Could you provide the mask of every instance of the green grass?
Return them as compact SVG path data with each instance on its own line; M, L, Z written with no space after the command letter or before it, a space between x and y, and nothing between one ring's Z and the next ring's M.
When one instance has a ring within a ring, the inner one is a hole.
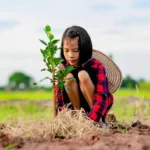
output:
M132 98L119 97L121 98L119 98L115 100L113 105L111 109L111 110L119 121L127 121L125 122L129 121L130 122L134 120L134 119L144 121L142 120L148 121L149 118L150 120L150 101L148 100L143 99L139 97L138 97L135 99L131 97Z
M23 92L18 91L14 92L13 91L9 92L0 92L0 100L39 100L52 99L52 91L46 92L48 91L21 91ZM135 89L121 89L117 91L114 95L114 96L119 97L137 96L147 99L150 99L150 92L145 90L145 91L140 90L138 91Z
M114 96L121 97L136 96L141 97L146 99L150 99L150 92L147 90L143 90L129 89L119 89L114 95Z
M146 91L141 91L137 92L136 90L124 89L120 89L113 95L118 98L114 102L112 109L111 109L115 115L118 121L119 120L132 120L133 117L137 115L150 116L150 101L149 103L150 96L150 92ZM30 102L24 105L19 104L13 105L1 105L0 108L0 122L9 120L11 118L15 118L19 117L24 118L38 119L43 118L50 118L52 115L52 111L50 108L42 106L38 106L35 104ZM15 100L43 100L52 99L52 92L42 91L24 91L20 92L0 92L0 101L4 100L8 101ZM126 101L128 96L135 96L139 97L139 99L138 103L141 105L137 107L134 102L132 105L132 97L131 97L130 101ZM147 100L148 104L148 106L146 109L145 106L145 99L149 99ZM140 100L142 96L142 101L140 101Z
M52 92L50 91L51 92L41 91L17 91L13 92L15 91L12 91L8 92L0 92L0 100L39 100L52 99Z
M27 101L30 100L30 103L22 104L12 103L13 105L8 104L2 105L0 105L0 122L6 122L11 119L23 118L24 119L47 119L51 118L52 114L52 109L48 108L50 107L39 106L34 103L31 103L31 100L51 100L52 98L52 92L42 91L17 91L13 92L12 91L8 92L0 92L0 101L8 101L19 100L23 100Z
M27 119L48 119L52 117L52 109L48 107L40 106L35 105L37 104L31 103L30 104L18 105L6 105L0 106L0 122L6 122L11 119L15 119L22 118L26 120Z
M119 120L123 120L121 121L126 120L131 120L136 113L136 107L134 106L128 106L128 105L127 101L126 101L122 99L120 100L115 101L113 106L111 110L112 110L115 115L118 121Z

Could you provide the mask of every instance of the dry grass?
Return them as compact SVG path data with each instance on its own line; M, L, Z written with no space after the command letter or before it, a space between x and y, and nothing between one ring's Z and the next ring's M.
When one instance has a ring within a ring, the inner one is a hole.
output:
M83 110L71 110L67 108L66 107L63 111L59 112L57 116L54 118L46 122L46 121L39 120L29 121L26 124L24 120L18 119L17 123L13 124L12 125L12 120L11 122L4 130L12 136L19 136L25 138L29 138L27 137L34 138L38 137L41 138L53 138L57 137L70 138L74 138L79 137L92 131L100 131L99 124L94 124L92 120L89 119Z
M142 117L144 119L147 117L148 113L149 106L149 102L147 100L146 102L144 96L142 97L138 96L137 98L137 101L135 107L136 107L136 111L135 114L137 114L137 115ZM137 95L139 95L139 89L137 85L136 84L136 89Z

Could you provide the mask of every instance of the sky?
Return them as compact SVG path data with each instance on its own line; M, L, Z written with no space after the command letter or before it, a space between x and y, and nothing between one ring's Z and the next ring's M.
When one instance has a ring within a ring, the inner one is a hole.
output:
M41 0L5 0L0 0L0 86L6 85L8 82L8 78L10 74L16 71L21 71L31 76L37 81L49 75L49 73L39 71L46 66L45 65L42 60L42 56L39 49L44 47L38 40L41 39L48 41L43 29L47 24L51 26L52 32L58 40L60 39L65 29L73 25L77 25L85 28L91 37L94 49L100 50L101 51L108 55L112 54L115 62L119 67L122 72L123 76L130 75L134 78L137 79L143 78L150 81L150 13L150 0L78 0ZM47 80L40 84L41 85L49 84Z

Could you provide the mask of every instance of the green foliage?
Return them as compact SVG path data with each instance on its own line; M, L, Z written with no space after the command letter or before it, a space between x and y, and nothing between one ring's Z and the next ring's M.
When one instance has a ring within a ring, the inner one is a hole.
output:
M135 88L136 87L137 81L135 80L130 76L127 76L123 79L121 87L124 88Z
M45 28L46 33L47 32L50 32L51 30L51 28L48 24Z
M150 83L146 81L146 80L142 78L138 80L133 79L132 77L128 75L128 76L125 77L122 82L121 87L122 88L135 89L136 87L137 86L138 86L140 90L150 90Z
M4 91L5 89L4 85L3 87L2 85L0 88L0 91Z
M138 86L140 90L145 90L150 91L150 83L149 83L145 81L142 81L138 83Z
M69 66L65 68L60 68L60 69L55 76L54 79L59 80L63 80L66 75L73 70L74 70L74 67L73 66Z
M33 78L26 74L22 72L16 72L12 73L9 77L8 82L10 83L8 83L11 88L15 90L24 89L30 89L32 85L33 79Z
M61 68L59 67L60 65L63 61L63 59L59 57L55 57L56 52L62 48L57 47L58 42L60 41L59 39L55 39L54 35L51 32L51 27L48 25L46 25L44 29L45 32L49 40L50 41L46 42L42 40L39 41L46 46L45 49L40 49L41 53L43 56L43 60L46 66L47 67L40 70L43 71L47 71L51 73L53 78L47 77L39 81L41 82L47 79L51 82L49 83L53 83L53 85L57 84L61 90L64 86L66 78L65 80L65 78L67 74L71 72L74 68L73 66L69 66L66 68ZM35 82L34 84L36 84ZM69 89L68 87L67 89Z

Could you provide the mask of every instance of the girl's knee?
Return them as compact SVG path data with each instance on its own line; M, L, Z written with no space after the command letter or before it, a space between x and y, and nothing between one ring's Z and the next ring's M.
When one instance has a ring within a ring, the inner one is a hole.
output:
M88 73L84 70L83 70L79 72L78 75L79 81L82 83L86 83L90 78Z
M71 85L74 81L67 78L74 78L74 76L70 73L68 74L67 75L65 79L68 79L66 80L65 81L65 85Z

